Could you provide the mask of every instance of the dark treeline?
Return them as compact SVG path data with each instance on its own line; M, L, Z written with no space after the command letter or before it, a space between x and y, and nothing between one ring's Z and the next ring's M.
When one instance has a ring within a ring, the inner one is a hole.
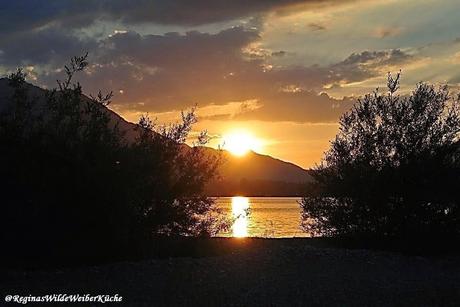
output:
M110 103L111 94L89 98L82 95L81 85L74 81L74 74L85 69L87 64L85 56L72 58L71 64L65 67L66 77L64 81L58 81L58 88L47 91L43 97L35 97L29 93L30 85L25 82L25 74L20 70L8 77L9 98L0 115L0 164L1 242L9 254L27 257L59 255L71 255L75 257L87 254L109 253L139 246L159 235L209 235L227 226L213 200L203 195L204 184L213 177L219 162L218 158L203 154L202 146L207 140L205 133L199 136L197 146L189 147L184 143L196 119L193 112L182 114L182 122L166 126L157 126L147 117L140 118L135 138L131 139L125 137L117 122L112 119L106 106Z
M244 196L246 195L256 197L286 196L291 197L303 195L305 188L305 183L300 183L270 180L250 180L243 178L240 180L214 180L204 188L207 195L220 196L231 196L240 195Z
M437 88L421 82L410 95L401 96L396 93L399 86L399 74L394 78L389 74L388 81L388 93L375 92L359 99L351 111L343 115L340 121L340 130L323 161L312 174L315 180L309 187L308 196L303 198L301 205L303 209L304 225L307 230L317 234L333 236L400 238L409 245L411 239L419 240L457 238L460 233L460 191L458 187L460 180L460 150L459 143L460 121L460 102L457 96L453 97L445 86Z

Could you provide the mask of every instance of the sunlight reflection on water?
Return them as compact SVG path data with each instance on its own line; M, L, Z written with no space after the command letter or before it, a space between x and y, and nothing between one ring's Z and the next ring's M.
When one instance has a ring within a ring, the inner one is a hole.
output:
M234 237L248 237L248 221L249 203L249 199L246 197L242 197L238 196L236 197L232 197L232 215L235 220L232 226L232 232Z
M290 237L305 237L309 235L301 230L300 226L301 220L301 214L300 207L298 203L299 198L291 197L248 197L237 196L233 197L225 197L217 198L217 204L228 213L229 217L233 219L233 223L229 232L219 234L219 236L244 237L269 237L273 238Z

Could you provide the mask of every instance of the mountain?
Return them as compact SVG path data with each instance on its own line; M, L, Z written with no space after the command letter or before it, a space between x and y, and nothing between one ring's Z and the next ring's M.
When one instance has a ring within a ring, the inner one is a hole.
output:
M307 171L292 163L286 162L272 157L268 155L263 155L252 151L241 157L233 155L225 151L225 159L222 170L222 175L230 178L239 179L250 178L256 180L275 180L290 182L304 182L309 179L309 175Z
M219 178L208 184L206 188L206 194L213 196L232 196L236 195L257 196L295 196L302 195L303 184L311 180L311 177L308 171L294 164L277 159L267 155L250 152L243 156L239 157L233 155L227 151L219 151L208 147L209 154L217 155L218 154L222 155L222 165L219 171ZM124 132L124 136L127 142L131 141L138 135L137 125L124 120L121 116L109 109L104 107L111 120L110 125L118 124L120 130ZM45 107L45 100L46 90L28 83L27 82L26 87L29 97L35 99L37 112L41 109ZM7 108L13 91L6 78L0 78L0 113ZM82 101L91 101L89 97L82 95Z
M305 183L311 181L310 172L294 164L277 159L267 155L263 155L252 151L243 156L235 156L226 151L222 151L223 159L219 178L210 183L206 188L207 194L215 196L232 196L236 195L253 196L298 196L302 195Z
M136 127L138 126L125 120L119 115L108 108L100 106L106 111L109 116L111 120L109 124L113 126L117 124L119 128L124 134L125 139L128 142L136 137L138 133ZM37 112L41 112L45 107L45 99L47 90L36 86L26 82L25 86L29 98L35 101L33 110ZM9 86L9 82L7 78L0 78L0 112L4 111L8 107L10 103L10 99L13 93L13 89ZM82 102L93 102L90 98L82 94Z

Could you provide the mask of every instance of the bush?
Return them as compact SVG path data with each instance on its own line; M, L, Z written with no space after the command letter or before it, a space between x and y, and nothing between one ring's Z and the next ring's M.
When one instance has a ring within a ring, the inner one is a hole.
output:
M227 226L213 200L204 196L203 187L215 174L219 161L218 157L206 155L203 146L207 142L206 134L201 134L196 146L190 147L184 144L192 126L196 121L194 110L182 115L182 123L157 127L146 117L141 118L137 131L138 138L129 140L114 120L106 107L110 102L111 94L88 98L83 96L80 84L73 82L74 74L84 69L87 65L86 56L73 58L70 65L65 67L66 79L58 84L58 88L48 91L41 97L34 97L29 93L30 85L25 82L25 75L21 70L9 76L8 80L12 93L9 105L0 115L0 153L1 233L2 243L30 254L34 248L58 250L87 251L97 246L98 251L110 246L125 246L151 238L156 235L209 235Z
M358 100L352 110L342 116L340 123L340 130L321 164L316 168L313 174L315 181L309 188L308 195L301 200L304 228L308 231L319 235L388 236L395 237L430 235L460 235L460 192L457 186L460 178L459 159L460 103L458 98L452 98L446 86L438 88L421 82L409 96L397 96L400 74L394 78L388 75L388 94L382 94L378 90Z

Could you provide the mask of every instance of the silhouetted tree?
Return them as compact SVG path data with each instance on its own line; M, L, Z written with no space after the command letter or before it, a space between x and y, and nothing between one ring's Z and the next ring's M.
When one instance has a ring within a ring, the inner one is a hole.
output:
M127 139L107 110L113 93L89 98L83 95L81 85L73 80L74 74L85 69L87 63L86 56L74 57L65 69L66 77L64 81L58 81L58 88L48 91L41 97L33 97L29 91L32 86L25 82L25 75L21 69L10 75L8 81L12 93L8 105L0 115L0 159L1 233L2 243L32 253L34 248L59 250L66 249L74 251L78 245L85 244L85 248L79 247L80 251L89 251L91 247L101 249L108 246L131 244L159 234L176 235L210 235L227 226L213 200L204 196L203 191L204 184L214 176L219 162L219 157L206 155L202 147L207 141L206 133L201 133L195 146L189 147L185 142L196 119L194 111L183 113L181 123L157 127L146 117L141 118L138 127L138 138L133 140Z
M357 101L352 110L342 116L340 123L340 130L321 164L316 169L313 174L315 182L311 185L307 196L302 199L301 204L305 229L315 234L330 235L358 235L403 236L444 234L458 235L460 231L460 193L458 187L460 176L459 161L460 103L458 97L452 98L446 86L436 87L420 82L409 96L396 95L399 85L400 73L395 78L388 74L388 93L384 94L377 90Z
M140 135L130 148L129 168L134 175L132 179L136 197L140 197L138 207L141 211L144 227L157 234L180 235L212 235L229 226L213 199L204 195L204 188L207 182L215 176L220 162L220 155L209 155L204 145L209 141L205 131L199 135L195 144L191 147L184 145L192 126L197 120L193 109L188 113L182 113L182 123L158 127L147 117L141 117L139 124Z

